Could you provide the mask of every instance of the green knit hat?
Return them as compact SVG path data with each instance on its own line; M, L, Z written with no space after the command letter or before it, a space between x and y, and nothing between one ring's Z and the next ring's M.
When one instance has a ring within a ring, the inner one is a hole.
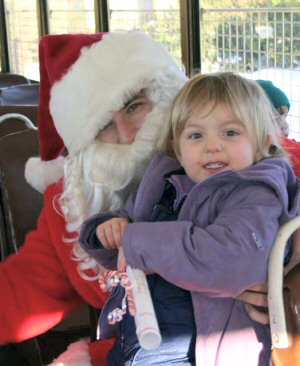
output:
M284 106L287 106L289 110L290 108L290 103L288 98L284 92L273 84L271 81L265 80L256 80L257 83L262 87L272 103L276 109L278 109Z

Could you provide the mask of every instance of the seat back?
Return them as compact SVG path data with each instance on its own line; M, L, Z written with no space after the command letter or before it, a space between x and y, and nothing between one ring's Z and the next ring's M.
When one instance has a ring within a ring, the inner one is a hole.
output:
M28 158L38 154L39 148L37 130L25 130L27 131L15 132L0 138L0 195L3 220L1 237L6 239L2 242L1 255L2 260L8 255L17 251L19 247L24 241L25 235L34 228L43 205L43 197L26 182L24 175L24 166Z
M24 76L19 74L7 73L0 73L0 88L16 85L26 84L30 84L30 80L28 79Z
M7 121L6 135L3 130L0 139L0 252L1 260L3 260L9 255L18 251L19 246L23 243L26 234L29 230L33 229L42 206L42 196L30 187L26 182L24 176L24 165L26 161L30 156L38 154L39 148L37 130L30 129L26 128L26 131L14 132L15 127ZM16 344L8 345L0 349L0 358L5 360L6 364L10 364L34 366L40 366L43 364L39 343L35 337L24 342ZM22 122L23 128L26 125Z
M38 106L36 105L5 105L1 106L0 104L0 118L2 115L14 113L28 117L35 126L37 126L38 110ZM25 126L23 122L19 120L19 123Z
M22 114L16 113L7 113L9 114L0 115L0 138L7 135L15 132L19 132L29 130L27 129L37 130L37 128L33 123L30 118Z
M39 101L39 84L26 84L20 85L12 86L0 89L0 105L38 105Z
M23 244L26 234L31 230L35 228L39 214L43 206L43 196L31 187L26 181L24 175L24 166L29 157L35 156L39 154L39 147L37 130L27 128L23 131L14 132L14 128L13 119L7 118L6 122L7 126L6 134L0 138L0 253L2 261L11 254L17 252L19 247ZM65 350L69 344L81 338L85 338L89 336L91 332L89 313L89 306L85 305L76 312L52 329L37 338L44 364L47 364ZM35 345L37 339L32 339L32 345ZM14 346L21 347L23 343ZM1 133L1 122L0 124L0 135ZM22 121L24 129L25 124Z

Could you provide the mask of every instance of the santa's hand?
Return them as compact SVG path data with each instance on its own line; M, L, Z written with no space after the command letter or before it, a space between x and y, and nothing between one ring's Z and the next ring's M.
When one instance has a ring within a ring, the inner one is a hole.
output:
M101 243L106 249L116 249L120 248L124 231L127 224L128 224L128 220L124 218L113 218L97 226L96 233L98 239Z
M256 285L240 294L237 299L246 303L245 305L245 309L251 319L258 322L262 324L269 324L269 317L267 313L258 310L255 306L261 306L266 307L268 306L267 295L267 283L264 284Z
M124 248L120 247L118 252L118 256L117 267L118 271L123 272L127 271L126 270L126 267L127 265L123 249Z

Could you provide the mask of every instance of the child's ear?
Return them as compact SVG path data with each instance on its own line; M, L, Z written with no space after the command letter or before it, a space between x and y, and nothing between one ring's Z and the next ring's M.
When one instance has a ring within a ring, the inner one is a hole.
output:
M265 142L265 147L267 151L270 151L272 148L271 139L270 135L267 135ZM262 152L257 151L255 155L255 162L257 162L261 160L262 160L263 156L261 153Z
M276 150L277 152L278 147L272 143L272 140L270 136L271 135L267 135L265 145L266 151L268 151L268 153L272 156L276 155ZM259 159L260 160L262 159L262 155ZM259 155L261 155L260 153Z

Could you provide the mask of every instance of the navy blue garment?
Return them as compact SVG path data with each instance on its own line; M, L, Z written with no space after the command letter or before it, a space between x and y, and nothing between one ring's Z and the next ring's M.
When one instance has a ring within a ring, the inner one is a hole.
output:
M120 338L110 356L109 361L109 366L123 365L128 366L163 365L178 365L195 366L195 344L196 332L192 302L190 292L182 289L165 280L160 276L156 274L147 275L147 279L162 338L162 344L155 350L151 351L147 351L141 348L138 342L135 330L134 318L127 313L120 324ZM176 192L174 187L168 183L161 201L153 208L152 214L149 221L168 221L177 220L178 214L183 201L174 209L173 204L176 197Z

